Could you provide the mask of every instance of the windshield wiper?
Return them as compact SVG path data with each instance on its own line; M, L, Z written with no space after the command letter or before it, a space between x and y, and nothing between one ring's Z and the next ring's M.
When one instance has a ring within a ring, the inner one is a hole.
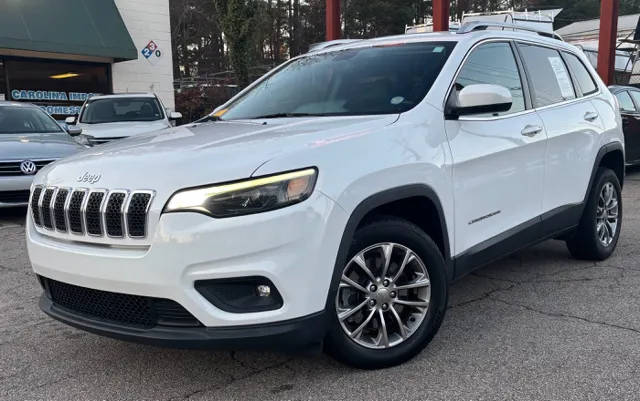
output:
M219 121L221 120L220 117L212 115L208 115L206 116L194 121L193 123L202 123L215 121Z

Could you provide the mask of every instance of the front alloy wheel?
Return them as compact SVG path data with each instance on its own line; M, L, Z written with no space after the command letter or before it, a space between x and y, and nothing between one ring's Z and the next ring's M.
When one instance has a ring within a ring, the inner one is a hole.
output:
M359 252L347 263L342 275L335 302L336 313L342 329L354 342L365 347L376 349L394 347L413 335L426 316L431 295L429 275L423 262L417 254L407 247L396 243L377 243Z
M448 291L447 267L441 249L421 228L410 222L396 217L380 216L358 228L354 234L344 260L336 263L332 289L327 300L327 312L330 318L325 348L333 357L352 366L367 369L375 369L397 365L415 356L429 343L440 327L446 310Z

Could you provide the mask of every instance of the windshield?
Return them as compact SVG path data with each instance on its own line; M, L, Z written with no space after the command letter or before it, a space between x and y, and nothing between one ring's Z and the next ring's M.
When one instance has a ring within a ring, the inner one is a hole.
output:
M45 112L39 108L34 107L8 106L2 106L0 109L0 134L16 134L39 133L55 133L64 132L54 119Z
M222 115L221 120L306 116L390 114L407 111L420 102L430 89L456 42L422 42L351 49L307 56L290 62L231 104L228 111Z
M88 101L83 110L80 118L80 122L90 124L129 121L149 121L162 120L164 116L160 106L156 98L148 97L142 97L138 98L132 97L126 97L122 98L108 98L92 100Z

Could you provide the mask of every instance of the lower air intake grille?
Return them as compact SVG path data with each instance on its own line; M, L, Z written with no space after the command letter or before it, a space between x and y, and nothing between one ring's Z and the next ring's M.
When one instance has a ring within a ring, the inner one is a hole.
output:
M17 190L15 191L0 191L0 203L24 203L28 202L29 196L29 190Z
M103 291L72 285L41 277L46 292L56 306L93 320L105 321L146 328L157 326L197 327L202 325L198 320L179 304L172 300Z

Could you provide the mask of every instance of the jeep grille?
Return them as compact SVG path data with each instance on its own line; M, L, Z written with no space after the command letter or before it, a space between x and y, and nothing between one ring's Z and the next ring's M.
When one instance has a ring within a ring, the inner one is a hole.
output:
M143 190L138 191L74 188L49 187L35 186L31 194L30 206L34 224L39 227L64 233L102 237L106 236L114 238L145 238L147 234L148 211L154 194L153 191Z

